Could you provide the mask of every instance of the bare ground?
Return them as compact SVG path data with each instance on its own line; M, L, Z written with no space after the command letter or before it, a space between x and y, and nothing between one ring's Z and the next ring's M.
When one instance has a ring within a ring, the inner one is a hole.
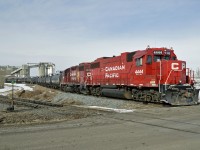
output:
M100 115L104 113L106 113L99 110L80 108L71 105L78 105L82 104L80 102L76 102L73 100L69 100L67 101L63 101L64 107L58 108L50 107L42 108L38 109L21 106L14 106L15 110L11 112L10 112L6 110L9 106L8 104L4 104L0 103L0 126L15 125L13 126L32 124L38 124L45 123L62 121L71 120L89 117L89 116ZM34 85L33 91L26 91L22 90L14 92L14 97L17 98L29 99L36 100L41 100L51 102L56 95L60 93L60 91L54 89L50 89L36 85L35 87ZM11 97L11 91L9 95L10 99Z

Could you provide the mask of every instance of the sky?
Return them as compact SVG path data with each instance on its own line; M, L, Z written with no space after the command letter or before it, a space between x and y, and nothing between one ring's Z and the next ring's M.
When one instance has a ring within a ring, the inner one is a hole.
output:
M56 64L56 70L63 70L71 66L76 65L82 62L94 61L98 57L118 55L124 52L129 52L137 50L145 50L148 44L151 47L162 47L173 48L178 58L187 62L187 66L195 70L200 64L199 56L200 50L200 0L108 0L0 0L0 65L11 65L20 66L27 63L52 62Z

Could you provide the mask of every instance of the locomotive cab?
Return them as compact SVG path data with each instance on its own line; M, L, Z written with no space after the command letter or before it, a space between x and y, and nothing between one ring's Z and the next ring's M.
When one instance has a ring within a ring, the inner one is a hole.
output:
M140 50L136 51L133 57L133 62L132 66L133 74L133 78L130 78L130 85L133 85L132 90L132 95L134 100L144 101L149 102L163 102L168 103L172 105L190 105L198 103L198 95L199 91L194 88L192 82L194 79L190 70L186 66L186 61L178 60L176 54L175 56L174 50L165 48L148 48L145 50Z

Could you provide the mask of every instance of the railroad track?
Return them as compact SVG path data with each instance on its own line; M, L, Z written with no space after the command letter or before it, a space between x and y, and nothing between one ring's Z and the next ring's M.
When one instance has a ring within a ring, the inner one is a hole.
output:
M14 105L21 105L34 108L38 108L49 107L63 107L63 105L62 104L58 104L45 101L37 100L22 99L18 98L15 98L13 99ZM11 103L11 99L6 96L0 96L0 103Z

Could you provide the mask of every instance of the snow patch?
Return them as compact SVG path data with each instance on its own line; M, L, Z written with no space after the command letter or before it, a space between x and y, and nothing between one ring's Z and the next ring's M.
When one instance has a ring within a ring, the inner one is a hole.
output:
M134 110L120 109L110 108L106 107L92 106L78 106L76 107L81 107L88 108L97 109L109 111L112 111L120 113L128 113L136 111Z
M5 83L5 85L3 89L0 89L0 95L1 95L5 96L9 94L10 91L11 93L12 89L12 84L10 83ZM29 91L33 91L33 89L25 84L14 84L14 88L13 86L14 91L23 90Z

